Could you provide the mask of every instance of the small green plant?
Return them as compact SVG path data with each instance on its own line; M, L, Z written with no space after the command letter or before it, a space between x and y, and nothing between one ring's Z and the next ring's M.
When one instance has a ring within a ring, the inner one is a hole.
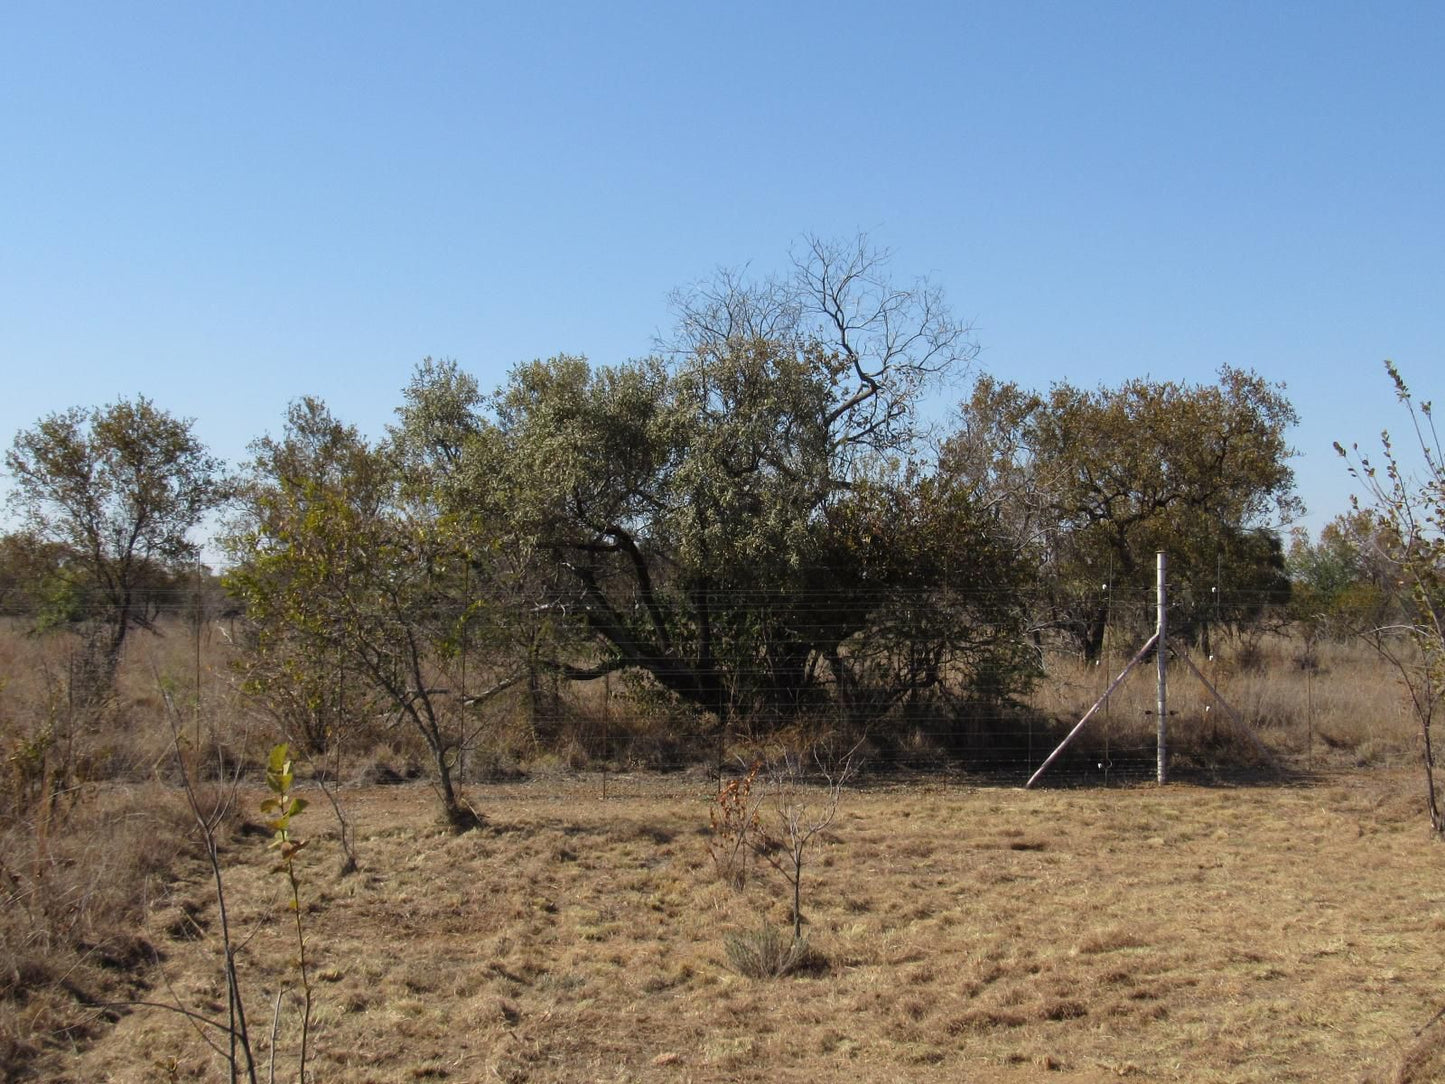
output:
M236 967L237 946L232 935L216 830L230 807L238 776L232 776L219 803L204 803L197 793L193 768L188 762L177 713L170 692L158 678L172 730L173 743L182 789L200 833L214 881L228 997L226 1020L215 1020L180 1005L135 1000L131 1005L148 1005L180 1014L196 1024L207 1044L226 1060L232 1084L242 1081L258 1084L258 1070ZM273 871L286 877L291 896L287 904L294 917L297 948L296 964L301 976L303 1008L298 1073L299 1084L305 1084L313 990L308 967L299 896L300 884L295 859L307 844L293 835L292 820L307 808L307 800L293 794L294 774L287 744L273 746L268 758L265 781L272 794L261 802L260 811L271 818L267 823L274 836L269 847L279 853ZM276 1050L282 995L278 991L273 1010L268 1084L275 1084ZM225 1036L226 1047L212 1040L205 1029L213 1029Z
M289 907L294 919L297 948L297 965L301 981L303 1006L298 1078L304 1084L305 1079L313 991L306 960L306 947L299 896L300 883L296 871L296 857L306 845L306 841L297 839L292 832L291 823L308 805L306 799L293 795L294 773L287 745L281 742L270 750L265 782L272 794L261 803L261 812L273 817L267 824L274 834L270 847L278 852L279 859L272 872L285 875L290 891ZM274 1080L274 1041L272 1051L272 1076Z
M202 1039L227 1062L231 1084L244 1080L257 1084L256 1066L236 964L237 945L232 935L217 833L234 795L238 775L233 775L224 791L225 797L218 805L203 802L197 791L195 771L188 760L178 712L168 686L157 673L155 679L165 705L177 770L186 802L200 835L213 880L227 991L227 1016L225 1022L212 1019L179 1005L141 1001L131 1003L161 1008L183 1016L199 1025ZM215 1029L225 1036L226 1044L224 1048L206 1033L205 1028Z

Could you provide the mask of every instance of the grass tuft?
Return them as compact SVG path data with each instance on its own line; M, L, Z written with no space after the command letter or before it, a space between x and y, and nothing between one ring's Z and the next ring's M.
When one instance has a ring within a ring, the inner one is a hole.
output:
M821 957L812 951L806 937L794 940L776 927L764 924L758 930L725 936L724 945L729 963L738 974L751 979L769 979L782 977L794 972L813 969L821 965Z

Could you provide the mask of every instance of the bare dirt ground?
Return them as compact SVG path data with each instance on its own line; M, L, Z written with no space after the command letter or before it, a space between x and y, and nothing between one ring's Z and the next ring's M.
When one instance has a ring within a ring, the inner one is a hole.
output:
M439 829L431 791L417 786L344 790L357 830L362 872L341 878L329 811L318 801L296 823L315 843L302 853L304 914L317 994L309 1075L318 1082L485 1081L1104 1081L1292 1081L1432 1078L1442 1068L1430 1029L1415 1037L1445 1000L1445 852L1430 841L1416 773L1377 771L1288 786L1023 790L940 783L854 788L810 855L803 888L808 935L827 967L779 980L746 980L728 967L723 936L789 920L784 883L760 868L740 892L717 877L706 839L714 783L699 777L611 777L605 801L596 775L468 789L487 826L456 837ZM297 985L282 878L271 874L264 835L239 835L226 850L231 917L264 1081L275 991ZM51 1079L74 1082L224 1079L224 1066L180 1015L137 1007L90 1047L49 1065ZM200 867L153 908L150 937L164 957L149 996L217 1016L224 1008L214 895ZM300 1011L288 997L280 1018L275 1079L295 1080Z

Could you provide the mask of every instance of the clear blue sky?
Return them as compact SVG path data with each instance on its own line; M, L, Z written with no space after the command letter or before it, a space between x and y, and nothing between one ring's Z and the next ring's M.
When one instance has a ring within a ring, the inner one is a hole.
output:
M0 355L6 371L0 439L54 410L142 393L196 423L213 450L235 462L299 394L319 394L343 417L379 435L416 360L452 356L493 386L516 361L568 351L609 363L644 354L669 322L667 291L727 264L777 268L800 233L847 237L862 229L893 250L897 275L930 274L961 316L974 320L988 370L1026 385L1114 383L1135 376L1206 381L1226 361L1284 382L1301 415L1296 470L1313 526L1345 508L1350 487L1330 441L1369 441L1401 419L1380 362L1392 356L1427 398L1445 382L1445 5L1420 3L749 3L89 4L12 0L0 9Z

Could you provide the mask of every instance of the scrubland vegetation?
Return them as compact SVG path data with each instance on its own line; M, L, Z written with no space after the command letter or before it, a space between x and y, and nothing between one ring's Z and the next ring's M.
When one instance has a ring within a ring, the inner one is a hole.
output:
M1440 1067L1441 900L1429 841L1442 835L1430 726L1445 679L1441 473L1429 412L1395 375L1428 465L1423 480L1350 452L1365 502L1314 536L1276 532L1295 511L1284 388L1226 366L1211 385L1149 381L1038 392L978 377L946 434L917 422L926 390L969 375L977 347L926 281L896 287L868 246L808 242L789 277L755 284L730 275L678 294L676 335L653 357L604 367L570 356L522 364L492 393L449 360L418 365L385 438L373 441L314 398L299 399L235 474L210 457L186 423L143 399L53 414L17 436L6 458L18 528L0 539L0 902L0 1063L10 1079L668 1079L1140 1077L1151 1079L1429 1079ZM1169 552L1170 789L1155 790L1155 684L1134 672L1051 768L1043 792L1018 789L1154 632L1153 554ZM220 509L224 575L202 567L194 529Z

